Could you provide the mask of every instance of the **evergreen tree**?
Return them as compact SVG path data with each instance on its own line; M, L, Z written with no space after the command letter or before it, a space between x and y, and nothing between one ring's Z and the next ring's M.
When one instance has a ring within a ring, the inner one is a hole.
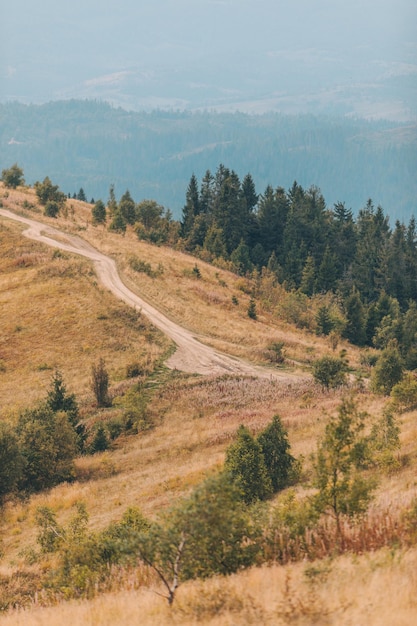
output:
M404 363L398 348L397 342L392 340L382 352L378 359L371 376L371 387L376 393L380 393L384 395L389 395L393 387L402 379L404 371Z
M268 257L273 253L280 259L281 258L284 235L284 229L288 212L288 201L284 189L280 187L275 191L269 185L259 199L257 216L259 241L262 245Z
M56 369L51 381L51 385L46 398L46 405L54 412L64 412L69 422L73 428L77 437L77 444L80 451L83 451L86 434L84 425L80 422L78 405L74 394L68 394L66 388L61 372Z
M198 204L200 212L201 213L208 215L212 214L213 210L214 200L214 178L210 171L211 170L207 170L202 180L200 189L199 202Z
M192 174L186 193L186 202L182 212L181 231L181 235L183 238L187 238L193 227L195 219L200 212L199 199L198 182L196 176Z
M257 440L260 445L263 456L266 469L271 480L272 488L274 493L284 488L289 484L295 463L295 458L289 453L290 447L287 432L283 425L279 416L275 415L272 420L272 423L264 430L260 434Z
M85 193L82 187L81 187L77 195L77 199L80 201L86 202L87 200Z
M238 428L236 441L226 450L225 471L230 474L233 481L241 491L243 500L248 504L258 500L266 500L272 493L272 483L265 464L261 446L253 437L247 428L242 425Z
M239 246L234 250L230 256L230 260L231 260L238 274L244 275L249 272L253 269L253 265L251 261L249 248L242 239Z
M353 344L361 346L365 345L367 337L366 330L366 317L365 310L358 292L354 287L344 304L346 319L346 325L343 332L343 336Z
M244 178L242 182L241 190L241 194L246 206L246 210L249 214L254 210L257 204L258 200L258 195L256 192L255 184L252 177L249 172Z
M118 204L116 200L114 188L114 187L113 183L110 187L109 192L109 198L107 204L107 209L110 217L113 219L118 211Z
M337 276L337 256L331 251L329 246L327 246L317 273L315 288L316 291L326 293L335 289Z
M226 177L227 170L221 171L218 174L218 184L221 184L216 199L214 214L216 226L222 230L228 254L237 248L242 239L246 244L249 225L249 214L240 194L240 182L236 173L232 171Z
M109 230L122 234L126 233L126 222L120 211L117 209L115 213L114 213L110 223L108 227Z
M408 310L404 315L402 323L401 346L401 350L405 363L406 368L410 370L417 369L417 302L410 302Z
M104 204L101 200L98 200L94 205L92 208L92 217L93 223L94 225L103 224L106 222L106 208Z
M96 430L94 437L90 446L90 450L92 454L93 454L107 450L109 446L108 435L107 437L106 431L103 425L100 423Z
M384 276L381 272L386 251L387 242L390 234L388 220L379 206L376 212L373 204L370 199L365 208L360 211L356 222L357 232L357 241L356 252L352 267L352 277L355 285L359 291L362 299L365 301L372 302L376 299Z
M133 225L136 220L136 207L135 203L130 194L129 190L127 190L122 196L119 203L119 210L124 220L128 224Z
M330 314L329 307L325 305L320 306L316 315L316 320L317 326L316 333L319 335L329 335L331 331L332 331L334 327L334 323L332 319Z
M24 465L24 460L21 454L16 434L9 425L0 420L0 506L2 505L5 498L9 494L14 491L22 477Z
M316 278L316 273L314 257L310 254L309 254L304 265L301 277L300 290L301 291L308 296L312 296L315 292Z
M337 253L337 272L339 278L346 274L350 268L355 255L356 245L356 237L355 224L351 210L346 208L344 203L339 202L334 205L333 212L333 219L331 223L331 237L333 250Z

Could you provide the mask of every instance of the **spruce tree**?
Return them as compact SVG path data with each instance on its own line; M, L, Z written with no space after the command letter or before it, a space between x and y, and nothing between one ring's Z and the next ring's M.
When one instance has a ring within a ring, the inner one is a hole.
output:
M282 423L279 415L275 415L270 425L260 433L257 440L260 445L267 471L271 481L273 491L276 492L286 487L290 481L291 473L295 464L295 458L289 453L290 447L287 432Z
M272 483L266 467L261 445L253 437L249 431L245 426L242 425L238 428L236 441L228 448L226 453L225 468L226 472L230 474L231 478L241 491L243 500L248 504L258 500L266 500L272 493Z

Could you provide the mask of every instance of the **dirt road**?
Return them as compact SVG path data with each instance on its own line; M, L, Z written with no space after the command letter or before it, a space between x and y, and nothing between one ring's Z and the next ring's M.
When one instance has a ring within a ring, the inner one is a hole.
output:
M118 298L133 307L139 310L149 318L151 322L175 342L177 349L167 362L168 367L191 373L197 373L205 375L212 374L231 373L288 380L295 379L291 374L278 372L269 368L258 367L221 353L202 343L204 337L197 337L171 320L154 307L126 287L120 278L115 261L97 250L81 238L64 232L35 220L20 216L4 209L0 209L0 215L7 218L21 222L28 227L23 234L27 237L59 249L85 257L93 261L99 281Z

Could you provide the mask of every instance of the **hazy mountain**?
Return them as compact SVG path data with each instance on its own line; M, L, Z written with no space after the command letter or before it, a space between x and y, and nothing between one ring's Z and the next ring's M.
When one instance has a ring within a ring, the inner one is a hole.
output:
M157 0L150 2L131 0L72 0L44 0L40 4L22 0L7 3L3 0L1 6L2 37L0 43L0 101L19 100L27 103L72 98L98 98L135 110L159 108L240 110L259 113L270 110L285 112L337 113L398 120L417 119L417 48L416 41L417 6L413 0L353 0L348 3L331 0L298 0L290 3L274 0Z
M192 173L201 179L208 168L214 172L220 163L236 171L241 178L250 171L254 179L258 193L263 193L268 184L288 189L295 180L305 188L315 185L320 187L329 206L343 200L356 213L370 197L394 219L407 219L416 212L417 182L417 125L308 115L286 116L279 114L249 115L241 113L173 112L131 112L102 103L85 101L64 101L42 105L0 104L0 171L17 161L24 170L27 182L32 184L48 175L64 192L73 194L82 187L88 197L107 199L110 184L115 184L118 198L128 188L136 201L151 197L173 211L175 217L179 217L185 200L185 192Z

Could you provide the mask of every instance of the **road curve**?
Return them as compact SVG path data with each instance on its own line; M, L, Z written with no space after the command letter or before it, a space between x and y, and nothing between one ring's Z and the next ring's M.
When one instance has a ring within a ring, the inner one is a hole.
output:
M271 369L254 366L239 359L228 356L204 344L194 335L171 320L147 302L126 287L119 275L115 261L97 250L83 239L37 221L16 214L4 209L0 209L0 215L6 218L20 222L28 226L23 233L26 237L73 254L80 255L93 261L98 280L119 299L139 310L148 317L151 322L175 342L177 348L175 352L166 362L168 367L191 373L196 373L204 375L225 373L272 378L277 378L285 380L294 379L287 373L281 373Z

